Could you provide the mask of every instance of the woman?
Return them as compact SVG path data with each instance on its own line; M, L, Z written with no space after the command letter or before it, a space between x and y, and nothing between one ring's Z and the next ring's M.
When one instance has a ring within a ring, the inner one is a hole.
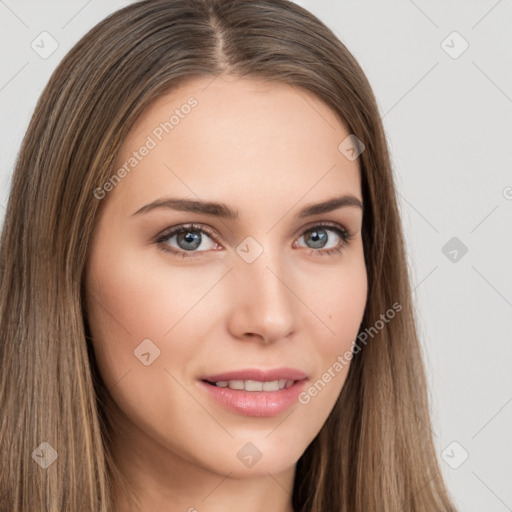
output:
M425 378L415 326L403 240L386 140L373 94L360 66L333 33L309 12L285 0L151 0L129 5L97 25L71 50L54 73L37 106L16 165L1 244L1 443L5 455L0 477L2 510L25 511L233 510L282 512L455 511L444 487L432 441Z

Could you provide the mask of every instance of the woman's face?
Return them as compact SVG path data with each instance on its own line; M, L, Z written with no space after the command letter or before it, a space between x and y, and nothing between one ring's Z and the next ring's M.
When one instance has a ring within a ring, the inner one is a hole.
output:
M362 201L358 161L343 151L350 133L327 106L309 93L294 87L228 77L190 81L154 102L137 122L116 158L116 178L93 192L102 203L92 242L86 274L87 310L96 360L104 382L122 415L116 432L125 433L118 452L141 467L147 462L158 468L158 474L181 467L185 473L195 468L233 477L277 474L291 469L320 430L336 402L347 375L350 358L346 356L357 336L367 297L367 280L361 235L362 211L356 200ZM331 208L316 206L344 196L346 200ZM188 225L181 234L171 231ZM344 242L345 230L353 237Z

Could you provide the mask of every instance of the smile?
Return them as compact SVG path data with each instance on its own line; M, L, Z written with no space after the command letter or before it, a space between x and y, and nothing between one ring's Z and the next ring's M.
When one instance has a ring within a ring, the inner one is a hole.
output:
M267 417L279 415L293 406L298 400L298 396L303 389L308 378L304 372L288 368L280 368L269 370L250 369L234 371L200 378L198 383L215 405L219 405L229 411L246 416Z

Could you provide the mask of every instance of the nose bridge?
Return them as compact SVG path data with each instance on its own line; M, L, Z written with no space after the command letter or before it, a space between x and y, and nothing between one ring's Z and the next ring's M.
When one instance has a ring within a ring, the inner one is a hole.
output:
M294 329L295 307L291 273L286 271L283 249L276 244L272 246L267 239L264 245L253 239L246 240L237 247L238 256L232 277L235 281L237 301L234 305L238 317L237 331L241 330L259 335L268 340L287 336Z

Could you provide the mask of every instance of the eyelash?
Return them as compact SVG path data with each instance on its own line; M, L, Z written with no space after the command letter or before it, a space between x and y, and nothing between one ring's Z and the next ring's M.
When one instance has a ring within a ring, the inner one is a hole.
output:
M157 236L155 242L162 251L178 256L184 257L182 258L203 256L210 251L190 251L178 250L164 243L177 234L189 232L199 232L207 234L216 244L215 236L210 230L205 227L194 224L187 224L168 230ZM340 254L343 248L347 246L354 236L349 230L343 227L336 225L324 223L320 223L309 228L302 233L301 236L312 231L325 228L336 233L341 238L341 242L338 247L324 250L312 248L308 256L315 254L321 256L327 255L332 256Z

